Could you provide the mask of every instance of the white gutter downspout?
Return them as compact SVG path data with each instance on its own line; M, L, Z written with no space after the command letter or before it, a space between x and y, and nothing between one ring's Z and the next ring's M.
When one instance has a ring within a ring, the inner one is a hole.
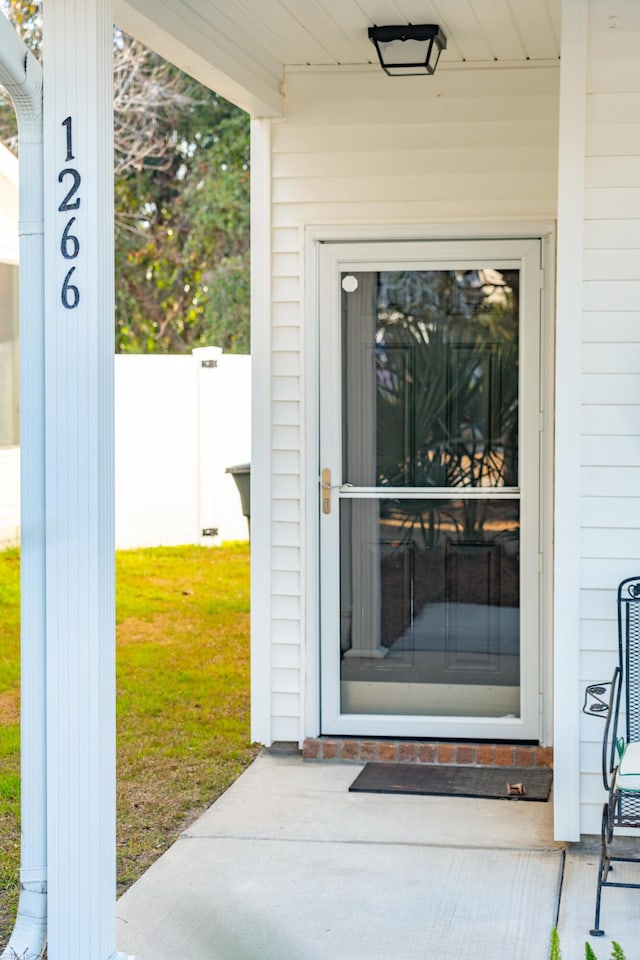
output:
M0 80L14 104L19 126L20 345L21 461L21 848L20 895L16 923L2 960L19 957L41 958L46 945L47 907L46 782L45 582L44 391L44 293L42 72L39 64L22 42L4 14L0 18Z

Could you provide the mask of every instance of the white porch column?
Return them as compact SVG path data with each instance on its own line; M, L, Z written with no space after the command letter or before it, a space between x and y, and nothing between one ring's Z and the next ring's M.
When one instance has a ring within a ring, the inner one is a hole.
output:
M21 839L20 897L15 925L2 960L18 956L40 956L46 943L47 879L46 850L45 586L44 397L43 239L43 204L42 71L4 16L0 15L0 79L15 107L19 129L20 179L20 396L21 610Z
M563 0L560 81L560 110L556 316L555 494L554 535L555 542L554 665L554 819L556 840L578 841L580 837L579 723L582 694L580 687L580 426L581 381L580 375L583 268L584 174L585 160L588 5L581 0Z
M112 17L110 0L48 0L43 5L46 49L44 71L46 514L47 529L46 560L48 849L49 939L49 960L105 960L115 954L115 690L114 678L113 279Z

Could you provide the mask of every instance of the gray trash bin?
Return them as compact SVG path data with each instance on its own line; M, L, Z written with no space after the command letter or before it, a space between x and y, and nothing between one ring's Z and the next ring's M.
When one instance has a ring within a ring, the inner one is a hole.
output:
M250 463L246 463L228 467L225 472L232 475L237 487L240 496L243 515L247 518L250 528L250 479L251 467Z

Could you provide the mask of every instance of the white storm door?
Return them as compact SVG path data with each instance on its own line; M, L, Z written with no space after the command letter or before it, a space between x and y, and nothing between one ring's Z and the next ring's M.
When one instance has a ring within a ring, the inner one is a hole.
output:
M319 244L320 450L321 729L323 734L530 739L539 737L539 616L540 242L536 240L463 241Z

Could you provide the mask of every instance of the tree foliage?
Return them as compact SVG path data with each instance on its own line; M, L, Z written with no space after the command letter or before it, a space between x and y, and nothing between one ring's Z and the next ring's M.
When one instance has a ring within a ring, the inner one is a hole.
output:
M249 131L245 116L221 98L201 89L192 91L192 102L181 111L180 125L174 125L171 155L161 160L149 157L116 178L116 219L117 333L120 350L180 351L197 344L215 343L230 351L248 351L249 188Z
M123 352L185 352L196 346L215 344L230 352L249 352L249 122L246 114L171 65L117 28L114 32L115 194L116 350ZM36 56L43 50L39 4L28 0L2 0L6 11ZM15 149L15 119L6 101L0 109L0 137Z

